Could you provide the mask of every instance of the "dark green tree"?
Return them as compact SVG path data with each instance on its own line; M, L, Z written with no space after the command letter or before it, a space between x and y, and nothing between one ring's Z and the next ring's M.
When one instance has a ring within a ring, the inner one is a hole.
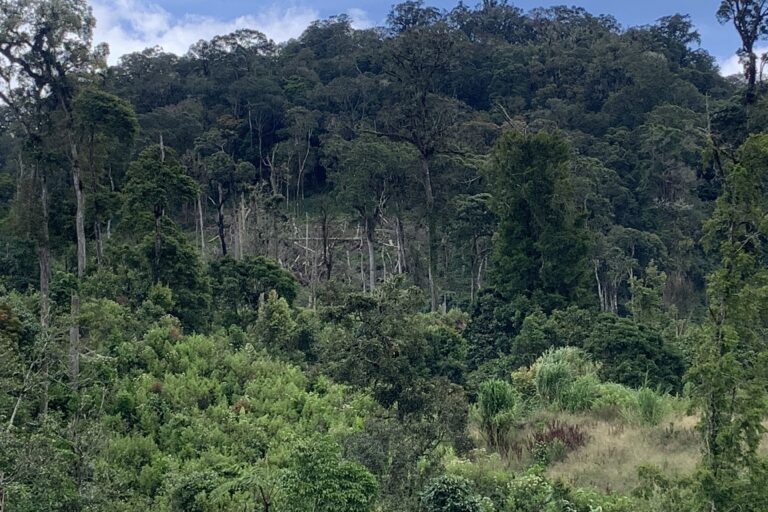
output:
M702 409L701 426L705 449L701 474L703 491L711 511L722 511L738 506L746 510L758 510L766 505L765 496L758 497L759 489L765 485L765 463L756 452L765 431L763 421L768 411L768 380L768 350L765 343L766 316L768 312L768 279L766 246L768 205L768 134L752 135L738 151L737 162L727 168L721 195L711 218L706 224L706 247L718 265L709 276L707 286L708 316L703 339L689 376Z
M509 298L526 297L547 311L570 304L589 304L590 279L588 261L589 239L583 223L574 206L571 176L572 150L563 133L542 131L534 134L508 132L502 136L495 147L487 174L493 194L492 207L499 219L499 226L496 234L491 277L494 285Z

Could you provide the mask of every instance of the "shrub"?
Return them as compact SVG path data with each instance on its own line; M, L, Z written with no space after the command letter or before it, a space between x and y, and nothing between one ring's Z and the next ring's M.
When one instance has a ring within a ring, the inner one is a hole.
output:
M621 416L624 411L631 407L635 399L635 391L623 385L614 383L603 383L598 386L598 395L592 403L592 409L597 415L607 419L613 419Z
M538 365L535 376L535 382L538 395L544 400L551 403L559 401L562 394L572 383L573 377L567 365L561 361L557 361L549 363Z
M588 437L586 433L581 427L553 420L542 430L532 434L528 442L528 449L536 461L544 465L564 459L567 454L585 445L587 441Z
M560 398L560 405L565 409L571 412L578 412L590 410L600 394L600 382L596 375L592 374L588 374L577 378L572 384L563 391Z
M469 480L458 476L448 475L444 475L432 481L427 487L421 495L421 503L425 512L482 512L481 501L473 492Z
M596 374L597 368L590 360L588 356L580 349L573 347L566 347L558 349L551 349L542 355L533 365L534 381L538 395L546 402L561 404L571 388L578 378ZM588 393L590 385L596 381L592 380L580 383L579 388L574 391L577 393ZM572 397L575 401L577 397Z
M482 430L490 446L497 448L504 456L508 455L509 449L507 434L514 424L523 415L524 403L518 392L508 382L497 379L492 379L481 384L478 395L478 407Z
M651 426L655 426L659 424L665 416L667 407L666 408L665 397L658 392L646 386L645 386L635 392L634 401L630 403L629 409L625 409L625 417L630 420Z

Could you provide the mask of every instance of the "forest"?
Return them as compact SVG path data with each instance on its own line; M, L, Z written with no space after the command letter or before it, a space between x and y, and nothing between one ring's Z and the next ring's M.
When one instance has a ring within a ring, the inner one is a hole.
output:
M673 13L647 26L622 27L614 17L565 6L524 11L503 0L439 9L417 0L394 5L381 28L357 29L346 14L315 21L297 38L279 44L250 28L198 41L182 56L151 47L107 65L108 42L93 40L95 19L87 0L0 0L0 512L76 511L445 512L765 512L768 508L768 93L759 47L768 36L768 1L713 1L712 20L738 34L744 75L723 77L688 14Z

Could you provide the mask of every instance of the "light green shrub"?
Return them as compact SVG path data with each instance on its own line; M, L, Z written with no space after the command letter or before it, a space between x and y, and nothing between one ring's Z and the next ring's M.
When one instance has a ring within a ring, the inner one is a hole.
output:
M622 413L631 407L635 399L635 391L623 385L614 383L601 383L598 388L598 395L592 403L592 411L598 415L607 419L611 419L621 417Z
M519 393L508 382L497 379L482 382L478 394L478 409L482 430L490 446L497 449L505 455L508 451L507 434L514 424L523 416L525 405Z
M562 408L570 412L580 412L590 410L600 395L600 382L598 378L595 374L587 374L589 375L580 376L567 387L560 396L560 404Z
M630 404L630 408L625 409L625 417L630 420L639 423L651 426L656 426L662 421L667 411L666 399L659 392L645 386L635 392L634 402Z

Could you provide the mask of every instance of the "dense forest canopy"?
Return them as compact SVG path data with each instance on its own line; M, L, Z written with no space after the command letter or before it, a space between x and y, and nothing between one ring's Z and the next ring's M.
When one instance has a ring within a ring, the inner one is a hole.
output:
M758 46L768 35L767 1L723 0L711 16L738 32L745 77L723 77L688 15L673 13L648 26L622 27L613 17L562 6L524 11L503 0L440 10L417 0L394 5L383 27L356 30L346 14L315 21L298 38L278 44L249 28L197 42L182 56L151 47L107 65L108 46L93 40L94 18L86 0L0 0L0 511L421 511L425 512L768 511L768 248L768 101Z

